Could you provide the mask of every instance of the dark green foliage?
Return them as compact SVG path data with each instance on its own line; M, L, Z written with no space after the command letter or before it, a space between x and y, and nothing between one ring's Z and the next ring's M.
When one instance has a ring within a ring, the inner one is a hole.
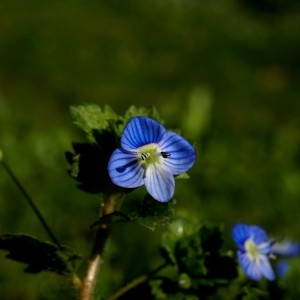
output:
M230 285L232 280L237 278L237 265L234 257L223 250L222 232L220 228L221 227L202 225L191 234L183 234L180 238L169 230L164 236L162 248L162 254L169 262L173 264L175 273L170 277L161 278L151 283L153 295L158 299L161 293L171 299L185 299L185 297L194 297L196 300L199 295L201 295L200 299L205 299L210 295L216 294L219 288Z
M135 210L131 212L131 218L149 229L153 230L161 226L165 226L169 224L173 221L174 217L174 200L164 203L154 200L148 193L143 200L136 206Z
M110 142L111 134L105 132L103 135L106 147L102 147L96 144L86 143L73 143L74 153L68 152L65 154L67 159L70 164L69 175L75 179L79 182L78 187L80 189L90 193L107 193L113 190L122 190L114 186L110 179L107 170L107 166L110 155L116 146L110 147Z
M78 257L79 256L67 252L62 249L60 249L55 245L24 234L2 234L0 237L0 249L9 251L6 257L16 261L24 263L28 265L24 271L30 273L38 273L42 271L47 271L56 273L62 275L68 275L72 270L71 266Z

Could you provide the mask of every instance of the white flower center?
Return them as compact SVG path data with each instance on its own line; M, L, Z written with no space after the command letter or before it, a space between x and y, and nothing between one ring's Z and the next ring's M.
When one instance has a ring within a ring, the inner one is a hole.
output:
M255 244L251 238L250 238L245 242L244 246L249 257L251 261L255 261L255 260L259 259L260 255L261 254L259 249L256 244Z
M158 163L162 163L163 159L165 159L171 156L171 154L170 153L161 151L161 150L157 144L153 143L138 148L137 153L137 159L142 163L147 166L147 165L152 164Z

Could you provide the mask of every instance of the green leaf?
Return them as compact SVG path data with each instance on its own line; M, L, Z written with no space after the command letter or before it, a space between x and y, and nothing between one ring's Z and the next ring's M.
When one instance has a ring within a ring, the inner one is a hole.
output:
M169 261L173 264L176 265L176 258L174 253L177 242L184 237L188 236L195 232L195 224L194 224L190 221L182 217L178 217L170 224L169 224L168 228L164 233L162 236L161 251L162 255Z
M0 237L0 249L5 250L10 252L6 256L6 257L16 261L24 263L28 265L24 271L30 273L38 273L42 271L47 271L56 273L61 275L65 275L71 273L71 269L69 265L69 261L73 263L73 260L79 258L73 255L66 257L64 252L60 250L57 246L48 242L41 241L38 239L28 235L22 234L2 234Z
M190 277L187 273L181 273L178 278L178 284L181 289L187 289L191 288L192 282L192 281Z
M163 121L160 116L158 112L154 106L144 107L137 107L133 105L127 110L124 116L124 123L127 123L132 117L139 116L146 116L151 118L157 121L162 124L163 124Z
M175 201L170 201L166 203L160 202L154 199L148 194L143 200L141 204L137 207L135 211L131 216L131 218L147 228L151 230L155 230L157 226L158 227L165 226L171 223L174 219L174 210L173 206Z
M108 106L104 106L103 111L99 106L95 104L86 105L72 106L70 108L71 114L74 124L78 126L82 130L87 133L88 139L93 142L96 142L95 135L95 131L100 132L112 130L113 125L118 122L123 120Z
M192 236L185 237L178 241L175 247L175 255L178 268L180 272L185 272L191 276L204 276L208 273L204 263L205 259L201 244L201 238L198 232L191 235Z
M180 174L174 177L177 179L189 179L190 178L188 174L185 172Z
M171 279L164 277L162 277L158 279L152 279L149 283L153 297L157 300L162 300L166 299L171 300L197 300L201 299L198 296L199 292L197 291L191 291L191 292L187 289L183 289L183 292L179 291L180 284L178 282L170 280ZM197 294L192 294L195 293Z
M116 147L113 141L110 140L110 136L105 136L105 133L103 133L103 142L105 145L105 147L101 147L97 145L89 143L73 143L74 153L70 152L66 152L66 157L70 165L70 167L68 171L69 175L79 182L78 187L80 189L90 193L109 193L113 191L118 192L123 189L122 188L115 186L112 182L108 174L107 169L109 158L112 152Z
M270 299L268 298L268 294L267 292L255 287L251 287L248 286L244 287L243 292L244 295L242 297L243 300L255 300L266 299Z

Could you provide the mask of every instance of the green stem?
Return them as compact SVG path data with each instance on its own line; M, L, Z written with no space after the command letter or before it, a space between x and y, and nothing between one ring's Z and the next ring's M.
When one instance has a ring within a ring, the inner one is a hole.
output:
M16 176L10 167L2 160L1 162L3 167L8 174L21 192L29 205L32 209L35 214L43 227L52 241L54 242L59 249L63 248L48 225L45 219L38 208L37 207L32 199L29 195Z
M110 231L107 224L99 224L96 235L93 247L90 256L87 268L85 277L83 278L80 297L80 300L90 300L92 299L98 273L99 273L103 250L106 242L109 235ZM102 211L102 216L112 213L114 210L115 203L115 199L116 195L115 194L111 194L104 199Z
M170 264L166 262L164 262L164 263L148 274L143 275L134 279L130 282L125 285L118 290L112 295L106 300L115 300L129 291L134 288L144 283L154 275L164 268Z

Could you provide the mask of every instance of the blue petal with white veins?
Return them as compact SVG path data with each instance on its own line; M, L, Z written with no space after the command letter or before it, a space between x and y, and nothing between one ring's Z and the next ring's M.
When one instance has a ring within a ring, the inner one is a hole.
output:
M275 275L270 263L269 258L265 255L261 255L259 261L258 260L259 267L263 276L269 280L271 281L275 279Z
M114 184L118 185L122 187L131 188L135 188L141 186L144 182L143 178L144 176L144 170L138 162L136 158L136 153L131 153L125 152L118 149L112 153L108 165L108 170L110 177Z
M121 138L121 145L123 149L128 150L133 150L145 145L153 143L158 143L161 139L166 131L166 130L161 124L154 120L150 118L142 116L138 116L133 118L128 122L123 131Z
M174 177L167 169L160 165L156 164L152 164L147 167L146 173L146 177L144 178L145 186L149 194L155 199L161 202L168 202L173 197L175 188L175 181Z
M266 231L261 228L260 227L255 225L251 225L250 227L249 225L250 231L250 233L253 238L254 242L257 244L263 243L267 241L268 241L268 237Z
M251 261L247 253L240 251L238 251L238 260L240 265L249 278L256 281L261 279L262 275L259 269L255 263L256 262Z
M168 167L170 171L173 175L177 175L187 171L191 168L195 161L196 157L196 152L193 146L187 141L175 132L166 132L159 144L160 149L164 152L167 152L170 156L164 159L164 164Z
M240 265L249 278L253 280L260 280L262 276L263 276L269 280L274 280L275 276L274 272L269 261L269 257L263 254L257 254L260 256L255 259L256 260L251 260L247 252L239 251L238 252L238 260Z
M251 238L256 245L261 245L261 250L265 249L270 248L270 241L268 240L267 233L263 229L258 226L255 225L237 224L233 227L232 231L232 235L236 243L242 248L244 243L247 239Z

